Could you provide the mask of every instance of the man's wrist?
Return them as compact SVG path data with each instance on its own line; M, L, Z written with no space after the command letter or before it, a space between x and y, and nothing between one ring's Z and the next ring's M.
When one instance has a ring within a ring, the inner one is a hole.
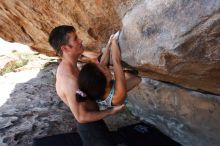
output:
M110 109L106 109L107 115L109 116L115 114L113 112L113 108L108 108Z

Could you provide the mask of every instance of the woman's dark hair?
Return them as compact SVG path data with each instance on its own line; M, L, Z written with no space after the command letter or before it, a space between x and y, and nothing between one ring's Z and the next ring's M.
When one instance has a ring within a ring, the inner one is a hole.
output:
M78 81L78 83L79 89L87 95L86 97L82 97L80 94L76 94L76 98L78 102L81 102L87 100L85 99L97 100L104 96L107 80L105 76L97 66L95 63L86 63L82 68L79 74Z
M68 44L68 41L69 39L67 34L73 32L75 32L75 28L73 26L65 25L60 25L62 26L58 26L54 28L51 32L49 36L49 40L48 38L49 43L53 48L56 52L57 55L62 56L61 46L64 45Z

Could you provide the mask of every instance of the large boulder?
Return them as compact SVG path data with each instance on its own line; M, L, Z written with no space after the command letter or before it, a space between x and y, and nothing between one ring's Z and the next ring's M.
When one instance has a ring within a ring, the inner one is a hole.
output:
M163 82L147 78L143 78L141 83L138 87L133 90L128 94L129 106L133 114L150 123L155 125L166 134L183 145L186 146L220 146L220 117L219 119L220 111L220 96L209 94L202 93L177 86L172 84L168 84Z
M179 84L183 86L198 90L202 90L218 94L220 94L220 15L220 0L211 0L207 1L203 0L199 1L193 0L156 0L152 1L144 0L134 6L131 10L127 12L122 21L123 26L123 30L120 36L120 45L122 49L123 59L130 64L139 68L142 74L151 78Z
M95 2L92 0L67 0L51 1L37 0L39 1L31 0L25 0L21 1L17 0L1 0L0 5L0 37L1 37L8 41L19 42L26 44L30 46L35 50L41 53L49 55L56 55L52 49L47 42L50 31L56 26L65 24L68 25L73 25L76 29L79 37L83 39L83 42L87 49L92 49L94 50L103 46L107 41L111 33L119 29L121 25L121 22L114 8L115 5L113 1L97 0Z

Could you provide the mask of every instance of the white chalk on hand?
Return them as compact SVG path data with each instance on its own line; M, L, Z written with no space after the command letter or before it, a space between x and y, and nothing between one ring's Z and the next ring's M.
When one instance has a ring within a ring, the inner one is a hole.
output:
M115 33L114 36L117 40L119 37L120 31L119 31Z

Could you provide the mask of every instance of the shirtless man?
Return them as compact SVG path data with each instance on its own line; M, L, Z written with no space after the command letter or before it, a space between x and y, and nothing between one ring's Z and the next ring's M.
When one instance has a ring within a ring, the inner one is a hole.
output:
M77 63L78 59L84 50L82 44L82 40L79 39L73 26L62 25L54 28L50 34L49 38L49 42L56 52L62 59L57 69L56 80L56 90L58 95L62 100L70 109L72 113L77 121L77 127L80 133L84 133L82 132L87 130L95 132L91 135L80 135L83 140L84 145L108 146L112 146L111 140L107 137L109 137L109 133L107 127L102 119L106 117L117 113L125 109L125 104L118 106L100 112L96 102L88 100L84 102L77 102L76 97L76 92L78 91L77 78L79 73L79 69L77 67ZM94 136L99 135L98 138Z

